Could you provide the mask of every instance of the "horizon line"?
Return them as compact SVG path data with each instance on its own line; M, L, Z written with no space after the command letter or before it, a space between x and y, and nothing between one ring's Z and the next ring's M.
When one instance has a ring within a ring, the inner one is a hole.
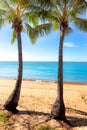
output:
M51 60L53 61L47 61L43 60L45 61L35 60L25 60L22 62L59 62L57 61L56 61ZM14 60L0 60L0 62L19 62L16 60L12 61ZM65 62L87 62L87 61L62 61Z

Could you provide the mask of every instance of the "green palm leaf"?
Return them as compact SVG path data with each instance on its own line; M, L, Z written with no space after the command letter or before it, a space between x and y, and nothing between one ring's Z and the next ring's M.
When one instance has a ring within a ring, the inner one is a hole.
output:
M57 31L59 27L59 23L58 22L54 22L53 26L53 30L56 31Z
M12 32L12 36L11 43L13 44L17 38L16 32L14 31Z
M73 32L72 28L70 27L68 27L65 32L65 34L66 36Z
M49 34L52 30L53 27L51 23L45 23L47 24L43 24L36 26L35 30L37 31L38 35L39 36L43 36Z
M86 32L87 32L87 19L76 18L74 22L74 24L77 28Z
M50 33L48 32L51 32L52 28L52 24L50 23L45 23L47 24L42 24L37 26L34 28L33 28L28 24L26 24L26 29L27 33L29 36L32 43L33 44L34 44L39 36L43 36Z
M29 37L32 44L34 44L36 41L38 36L37 32L35 32L34 28L33 28L28 24L26 22L25 26L25 30L27 33Z
M25 18L28 19L29 22L33 24L33 26L37 26L38 24L38 16L37 12L28 12L24 14Z

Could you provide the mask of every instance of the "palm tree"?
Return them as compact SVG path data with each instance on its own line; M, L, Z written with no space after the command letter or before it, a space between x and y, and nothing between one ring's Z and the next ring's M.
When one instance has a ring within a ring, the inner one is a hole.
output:
M64 39L66 34L72 32L72 28L69 26L71 22L72 23L77 27L82 30L87 31L87 19L82 19L80 16L80 12L81 14L81 15L85 13L87 7L87 3L83 0L37 0L38 8L40 8L39 11L39 12L41 19L44 19L49 21L53 23L53 25L54 31L55 31L59 29L60 31L59 49L59 56L58 61L59 59L58 66L58 75L57 95L56 99L53 105L51 110L51 114L52 118L53 118L66 121L67 122L65 115L65 106L63 98L63 47ZM41 6L41 8L39 7Z
M4 105L4 109L5 109L14 113L16 113L18 110L15 108L18 106L18 102L19 100L21 87L22 81L22 72L23 68L22 53L22 47L21 32L24 31L22 32L27 32L27 33L29 36L32 43L36 43L35 42L37 38L41 33L42 37L45 33L46 31L48 34L49 30L50 32L51 24L47 23L42 25L38 25L38 16L37 12L35 12L30 8L34 5L32 5L32 1L30 0L5 0L1 1L1 15L2 23L4 22L8 23L7 22L12 24L13 33L12 38L12 44L17 38L18 46L18 74L15 87L11 94L8 98ZM32 26L29 25L33 24L32 25ZM33 27L37 26L36 27L36 28Z

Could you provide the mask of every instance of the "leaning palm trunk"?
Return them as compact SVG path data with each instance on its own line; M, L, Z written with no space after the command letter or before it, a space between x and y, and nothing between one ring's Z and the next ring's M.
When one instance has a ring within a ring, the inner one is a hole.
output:
M16 106L17 107L20 95L21 86L22 80L22 65L23 67L22 62L22 48L21 35L20 31L17 31L18 46L18 75L15 87L13 91L4 105L4 107L5 109L10 111L13 112L17 112Z
M58 73L58 80L57 93L57 97L53 105L51 112L52 117L60 120L64 120L65 118L65 107L63 99L63 43L65 32L64 28L62 31L61 29L60 35L59 50L59 60L58 64L59 62Z

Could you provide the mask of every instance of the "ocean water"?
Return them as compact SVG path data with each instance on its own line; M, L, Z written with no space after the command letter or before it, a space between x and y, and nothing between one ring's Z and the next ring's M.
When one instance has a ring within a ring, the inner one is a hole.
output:
M23 62L23 78L26 79L30 79L45 80L49 80L56 81L57 79L58 66L57 62ZM87 83L87 62L64 62L63 65L63 78L64 76L63 81L66 82L76 82ZM18 63L16 62L0 62L0 78L15 78L17 77L17 73Z

